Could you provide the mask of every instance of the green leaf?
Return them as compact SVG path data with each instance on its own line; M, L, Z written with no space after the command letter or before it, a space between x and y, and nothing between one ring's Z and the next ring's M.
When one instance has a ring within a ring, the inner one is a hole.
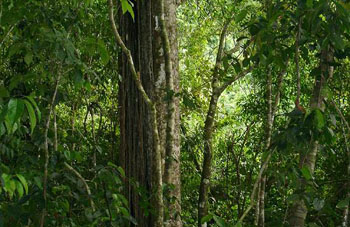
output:
M26 194L28 194L28 185L26 180L22 175L18 174L16 174L17 178L19 179L23 186L25 190Z
M125 178L125 173L122 167L118 167L117 169L123 178L124 176Z
M337 208L342 209L346 208L348 205L349 207L350 197L349 197L345 198L345 199L340 201L336 206Z
M209 214L207 215L203 217L202 216L201 223L203 224L208 222L213 219L213 215L211 214Z
M313 6L313 0L308 0L306 1L306 5L308 8L312 8Z
M245 10L243 10L238 14L237 14L235 18L235 22L238 23L242 21L246 16L248 12L248 11L244 9Z
M308 167L304 166L304 168L303 166L301 170L303 177L307 180L311 180L312 178L311 172L310 171Z
M32 96L27 96L26 98L28 99L35 108L36 112L37 112L38 120L39 122L41 119L41 112L37 104L33 98Z
M28 65L30 65L32 63L33 59L33 53L31 52L27 52L24 58L25 63Z
M319 109L315 109L314 112L315 113L314 118L314 126L318 129L322 129L325 125L325 121L324 116L320 110Z
M334 126L336 126L336 122L337 122L336 118L334 114L330 114L330 118L331 122Z
M31 128L31 132L32 134L34 130L36 125L37 121L34 109L30 102L24 99L25 100L23 100L26 106L29 116L30 124Z
M214 215L213 218L216 224L220 227L226 227L227 225L228 224L224 221L225 220L219 217Z
M100 55L102 64L105 65L109 62L110 58L110 57L108 53L107 49L103 41L102 40L98 40L98 48L97 48Z
M11 126L12 127L15 122L20 118L24 110L24 105L22 100L18 99L10 99L10 100L8 104L7 119L8 119Z
M2 98L9 97L9 93L7 89L3 86L0 86L0 98Z
M242 227L242 223L241 222L237 222L234 227Z
M14 181L16 182L16 188L20 199L22 197L24 193L22 184L18 181Z
M42 181L40 177L34 177L35 184L42 190L43 189L42 182Z
M334 46L337 48L335 49L343 50L345 47L345 43L339 34L335 34L331 36L331 41L332 39Z
M131 5L128 0L120 0L122 5L122 11L124 15L127 12L129 12L131 16L133 19L134 21L134 12Z
M315 198L313 201L313 205L316 210L318 211L322 209L324 205L324 200L322 199Z

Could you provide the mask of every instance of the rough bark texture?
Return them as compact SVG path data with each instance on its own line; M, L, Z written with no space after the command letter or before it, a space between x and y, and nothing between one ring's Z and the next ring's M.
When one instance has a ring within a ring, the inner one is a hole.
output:
M323 101L324 97L323 94L323 90L328 80L332 78L333 74L333 67L329 65L329 62L332 62L333 58L332 50L322 50L320 62L321 75L316 78L314 87L313 94L310 100L310 108L324 110L324 105ZM301 227L305 225L305 221L307 214L307 208L304 200L300 199L295 201L290 211L289 220L290 226ZM319 143L316 139L312 139L309 151L305 154L300 154L300 168L305 167L309 169L311 174L313 174L315 169L316 159L319 148ZM304 190L307 182L305 180L301 180L300 190L302 194Z
M149 209L151 208L141 206L142 199L132 180L138 181L140 187L147 193L147 197L153 194L150 198L151 202L159 199L158 192L154 192L154 177L163 174L165 170L164 166L166 138L166 113L167 107L165 99L165 76L164 53L160 36L159 17L160 10L159 5L159 0L134 2L135 21L134 22L128 13L120 17L119 25L120 25L119 31L127 48L129 49L133 58L136 69L139 72L141 81L145 91L155 105L155 109L151 110L140 93L133 79L124 54L120 54L119 63L120 74L122 79L119 84L120 88L119 93L119 104L121 141L120 143L119 160L120 164L125 170L127 179L126 186L126 194L130 204L130 211L132 216L136 218L139 226L147 226L164 225L158 221L153 220L160 214L146 216L144 208ZM165 0L165 13L168 26L169 37L171 48L171 58L173 66L173 70L174 83L179 84L177 56L175 4L173 0ZM169 167L172 176L170 181L176 187L173 192L177 202L177 206L169 206L172 213L180 214L180 186L179 161L176 164ZM179 126L179 114L178 105L176 105L175 112L176 113L174 141L178 148L176 157L179 157L179 136L177 126ZM162 163L158 164L151 160L155 160L154 147L158 142ZM151 123L157 121L157 132L153 131L152 124ZM181 221L180 216L176 214L176 220L180 226ZM152 111L156 111L157 115L156 119L152 119ZM158 133L159 141L154 141L155 133Z
M204 150L204 155L203 166L201 175L201 179L199 191L198 210L198 225L199 227L208 225L205 223L201 223L201 219L207 215L208 215L208 195L210 187L211 169L212 156L213 154L212 147L213 149L212 139L214 131L215 118L217 107L218 101L221 95L227 87L237 80L246 75L252 68L247 69L242 71L234 77L220 84L220 74L219 72L221 68L223 55L223 50L225 39L226 33L231 20L228 20L224 25L221 33L215 67L214 68L212 78L212 91L211 95L203 132Z
M219 89L219 70L221 67L221 63L225 38L229 21L224 25L221 33L218 51L216 59L216 63L214 69L212 79L212 92L209 106L205 122L203 138L204 142L204 155L203 166L201 175L201 179L199 191L198 212L198 227L206 226L206 223L201 224L201 219L208 214L208 196L211 173L212 149L212 137L214 129L214 121L216 113L217 105L218 100L223 90Z

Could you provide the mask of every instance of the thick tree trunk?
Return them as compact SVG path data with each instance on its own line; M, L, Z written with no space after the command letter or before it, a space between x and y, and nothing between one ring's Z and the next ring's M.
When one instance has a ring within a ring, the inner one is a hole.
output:
M323 110L324 106L323 99L324 99L323 92L323 88L325 87L327 80L331 79L333 75L333 67L329 66L329 62L332 62L333 58L332 50L323 50L321 54L320 65L321 71L321 75L315 79L315 82L313 94L310 100L310 108ZM305 226L305 221L307 214L307 208L303 199L298 199L300 200L295 201L290 211L289 222L290 226L301 227ZM300 154L300 168L307 167L312 175L313 175L315 169L316 159L319 148L319 143L316 139L312 139L310 146L310 150L305 154ZM306 181L302 179L300 188L301 194L305 189Z
M145 209L149 212L150 207L143 208L141 204L142 200L135 185L131 183L133 179L139 183L139 187L143 188L151 202L155 211L163 210L156 206L163 201L153 202L162 199L162 192L157 189L155 179L160 174L161 179L164 172L169 171L169 177L165 180L167 184L173 184L175 188L171 193L177 204L168 207L171 220L175 220L176 225L181 227L180 210L180 183L179 156L180 150L178 129L179 123L179 115L178 100L175 100L174 115L174 124L173 143L176 148L172 156L177 157L176 161L165 170L164 166L166 142L166 128L167 102L164 101L166 84L165 70L164 51L162 44L159 16L161 12L159 0L134 2L135 21L127 14L121 16L119 22L121 35L126 46L130 51L134 61L135 68L139 73L143 88L156 107L155 110L149 108L135 83L128 65L126 56L122 53L119 58L119 67L121 77L119 95L120 141L119 162L124 169L127 177L126 186L126 194L130 204L131 215L136 218L139 226L158 226L162 225L163 214L146 215ZM166 18L170 44L170 57L173 67L172 73L175 93L178 88L178 66L176 32L176 5L173 0L164 0ZM153 152L158 144L161 157L157 158L158 152ZM153 124L157 120L157 131L153 129ZM152 111L156 111L156 119L153 119ZM155 141L155 133L158 133L159 141ZM163 161L160 163L153 162L159 159ZM163 182L160 178L157 182Z

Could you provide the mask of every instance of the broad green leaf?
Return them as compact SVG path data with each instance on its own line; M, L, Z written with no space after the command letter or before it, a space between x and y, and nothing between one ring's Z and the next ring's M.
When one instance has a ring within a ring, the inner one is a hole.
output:
M125 173L123 169L124 168L119 167L117 168L122 177L125 177Z
M20 199L22 197L24 193L22 184L18 181L14 181L16 182L16 188Z
M214 215L213 218L216 224L220 227L226 227L227 225L228 224L224 221L225 220L220 217Z
M9 97L9 93L7 89L3 86L0 86L0 98L2 98Z
M235 22L238 23L242 21L246 16L248 12L248 11L244 9L245 10L243 10L238 14L237 14L235 18Z
M42 182L42 181L40 177L34 177L35 184L42 190L43 189Z
M122 5L122 11L124 15L127 12L129 12L132 18L134 19L134 12L130 3L128 0L120 0Z
M22 175L18 174L16 174L17 178L19 179L23 186L25 190L26 194L28 194L28 185L26 180Z
M318 129L322 129L325 125L325 121L324 116L320 110L319 109L315 109L314 112L315 113L314 118L314 126Z
M308 0L306 1L306 5L308 8L312 8L313 6L313 0Z
M241 222L237 222L234 227L242 227L242 223Z
M334 126L336 126L336 122L337 122L336 118L334 114L330 114L330 118L331 122Z
M207 215L203 217L202 216L201 223L203 224L208 222L213 219L213 215L211 214L209 214Z
M30 102L24 99L25 100L23 100L26 106L28 112L31 128L31 132L32 134L34 130L36 125L37 121L34 109Z
M5 125L2 123L0 123L0 137L5 134L6 130Z
M111 162L108 162L107 165L115 168L118 168L118 166Z
M345 199L340 201L336 206L337 208L342 209L346 208L348 205L349 207L350 197L349 197L345 198Z
M313 200L313 205L316 210L318 211L322 209L324 205L324 200L316 198Z
M10 99L10 100L8 104L7 118L12 127L15 122L20 118L24 110L24 105L22 100L20 99Z
M311 180L312 178L311 172L310 171L308 167L304 166L304 168L303 166L301 170L303 177L307 180Z
M331 40L333 41L334 45L337 48L335 49L343 50L345 46L345 42L343 40L340 35L336 34L335 34L331 36Z
M33 59L33 54L31 52L27 52L24 58L25 63L28 65L30 65L32 63Z
M26 98L28 99L35 108L36 112L37 112L38 120L39 122L41 119L41 112L37 104L33 98L32 96L27 96Z
M102 40L98 40L98 51L100 55L102 64L105 65L109 62L110 57L108 53L107 49L103 41Z

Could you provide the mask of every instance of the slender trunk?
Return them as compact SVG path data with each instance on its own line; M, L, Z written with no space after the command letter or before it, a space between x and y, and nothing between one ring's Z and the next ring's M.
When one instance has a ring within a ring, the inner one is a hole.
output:
M208 214L208 194L211 175L212 148L212 139L214 122L216 111L218 99L220 94L218 94L215 88L214 88L209 107L205 123L204 130L204 155L203 166L202 170L200 187L199 192L198 215L198 226L200 227L202 226L201 219Z
M331 50L323 50L321 54L320 65L321 71L321 75L316 78L314 88L313 94L310 100L310 105L311 109L317 109L324 110L323 98L324 100L323 92L323 88L325 87L327 80L331 79L333 75L333 67L328 65L330 61L331 63L333 59L333 55ZM305 203L303 199L298 199L300 200L295 201L293 205L290 210L289 223L291 226L302 227L305 225L305 221L307 214L307 208ZM316 159L319 148L319 143L316 139L312 138L310 145L310 150L305 154L300 154L300 168L307 167L312 175L313 175L315 169ZM304 191L307 183L305 180L301 180L301 184L300 188L301 194Z
M74 138L75 129L76 113L76 106L73 102L72 108L71 106L72 114L71 119L72 131L72 135ZM75 151L75 147L76 145L74 141L72 144L72 151Z
M211 173L212 147L212 140L214 121L216 113L217 103L220 96L223 91L224 90L219 88L219 70L221 66L221 62L223 53L223 49L227 30L230 20L225 23L225 24L221 33L220 38L218 51L216 61L212 78L212 92L209 106L205 122L203 138L204 142L204 157L199 191L198 210L198 226L201 227L202 226L201 219L208 214L208 195ZM206 223L203 223L203 226L206 226Z
M347 135L345 131L344 126L343 125L342 129L344 137L346 150L347 152L348 163L347 170L347 174L349 178L350 179L350 150L348 144L348 140ZM348 203L343 212L343 216L342 227L347 227L348 225L349 209L349 205ZM346 186L347 190L346 196L347 198L350 197L350 190L348 189L350 185L350 180L347 183L346 181L347 187ZM350 134L350 131L349 132Z
M160 24L160 31L164 56L165 71L166 79L167 105L166 132L166 140L165 149L166 147L164 174L164 183L175 188L170 190L168 194L167 203L169 214L165 223L166 226L173 226L182 227L181 214L181 194L180 171L180 121L179 100L177 94L179 90L178 62L177 45L176 15L177 1L170 1L160 0L160 12L159 16Z
M277 80L277 86L276 90L275 99L273 103L272 86L272 79L271 68L268 73L267 84L267 105L268 109L266 118L266 122L265 131L266 139L265 150L268 150L271 144L273 126L276 112L279 104L280 98L280 94L284 76L286 72L285 69L280 73ZM256 214L255 225L263 227L265 224L265 208L264 210L265 202L265 190L267 177L265 175L261 178L261 182L259 184L260 187L258 193L258 198L256 206Z
M220 83L220 71L222 63L223 51L226 33L229 25L232 19L228 19L224 25L220 37L219 46L217 55L216 59L216 63L213 71L212 80L212 94L211 94L209 106L205 122L203 138L204 142L204 155L200 186L199 189L198 212L198 225L199 227L208 225L205 223L201 223L202 218L208 215L208 194L210 186L211 170L212 154L213 156L212 149L213 147L212 140L214 129L215 118L218 101L221 95L229 85L230 85L235 81L241 78L251 71L252 67L248 69L242 71L237 75L228 80L221 84Z
M258 226L259 225L260 209L260 203L261 197L260 199L261 193L261 180L258 184L257 189L258 187L257 196L258 196L257 199L258 202L256 203L255 212L254 226Z
M50 156L49 150L48 139L48 133L50 126L51 116L53 112L54 104L56 97L60 80L60 74L58 74L54 91L50 105L46 123L45 127L44 136L45 140L44 145L45 159L44 168L43 187L43 191L44 207L42 211L40 223L40 227L42 227L45 225L45 221L47 201L47 194L48 174L48 168Z

